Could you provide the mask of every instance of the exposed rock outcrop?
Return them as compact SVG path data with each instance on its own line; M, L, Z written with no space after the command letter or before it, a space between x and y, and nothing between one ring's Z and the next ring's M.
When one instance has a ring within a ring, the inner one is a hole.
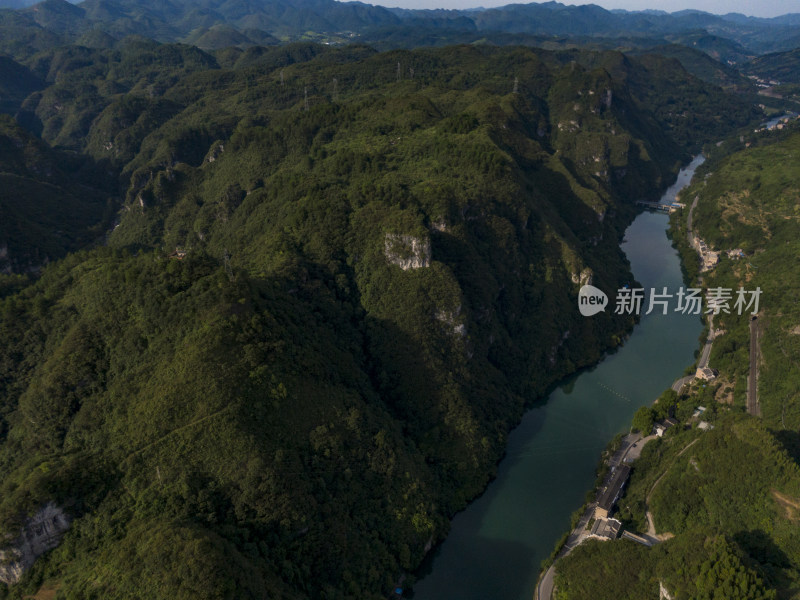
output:
M659 591L660 597L659 595L660 600L672 600L672 597L664 585L663 582L659 581Z
M211 147L204 160L204 163L212 163L216 161L224 151L224 144L218 141L214 143Z
M445 324L450 328L453 335L463 338L467 337L467 330L466 326L463 322L463 319L459 319L461 312L461 306L459 305L452 311L438 311L435 315L436 320Z
M25 522L16 540L5 545L4 550L0 551L0 582L10 585L18 582L25 570L29 569L40 555L56 547L60 543L62 535L69 528L69 519L60 508L50 502Z
M408 235L387 233L385 239L385 247L384 252L387 259L391 264L395 264L404 270L429 267L431 262L431 243L429 237L419 237Z
M571 273L571 280L572 282L581 286L586 285L592 285L593 279L593 273L592 268L586 267L579 273L575 272Z

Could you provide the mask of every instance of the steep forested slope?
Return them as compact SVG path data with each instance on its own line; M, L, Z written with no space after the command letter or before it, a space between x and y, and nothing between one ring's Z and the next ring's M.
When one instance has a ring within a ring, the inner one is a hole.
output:
M74 520L60 547L44 557L12 592L17 598L47 583L65 598L381 597L448 529L448 518L484 487L523 408L560 376L595 360L624 333L629 321L607 313L585 320L572 308L582 282L613 290L631 279L617 244L634 199L659 192L694 145L754 115L750 108L689 76L674 62L637 62L620 55L464 47L378 54L361 46L333 52L312 46L220 51L215 57L192 48L131 40L117 49L67 47L44 51L28 60L30 69L50 85L26 99L20 118L49 142L88 156L118 181L124 210L106 246L72 254L45 269L39 280L0 303L0 473L0 520L8 533L45 502L56 501ZM726 109L726 124L709 108L712 99Z
M0 272L8 273L15 272L20 273L38 269L45 263L92 243L102 235L104 226L108 225L117 207L111 199L117 187L88 159L55 151L21 127L10 117L0 115Z
M712 164L704 181L696 183L690 191L698 197L696 219L699 234L708 241L710 247L723 251L721 263L709 277L709 285L762 290L759 321L760 345L759 398L762 416L769 426L783 432L795 432L800 425L800 407L796 402L798 381L797 366L800 355L797 332L800 319L797 308L798 254L798 215L800 179L796 161L800 147L800 137L794 124L792 131L763 134L761 142ZM749 360L749 325L732 316L721 315L722 326L731 331L715 348L712 358L735 389L734 399L737 404L744 404ZM740 248L745 252L744 259L730 258L723 252Z
M796 84L800 83L800 49L794 49L789 51L772 53L757 57L748 63L744 65L744 69L748 74L759 77L767 81L776 81L785 84Z

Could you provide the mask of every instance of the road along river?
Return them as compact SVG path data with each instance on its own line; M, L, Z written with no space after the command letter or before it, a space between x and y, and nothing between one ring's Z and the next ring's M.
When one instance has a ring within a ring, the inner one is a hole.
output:
M541 561L551 553L557 540L570 529L570 514L582 505L586 492L593 487L596 467L602 451L614 435L628 429L633 415L640 406L651 403L691 365L703 325L698 317L675 313L676 299L672 299L666 316L659 309L641 319L624 345L593 368L567 379L540 405L530 410L509 438L507 454L498 469L498 475L483 495L454 518L449 536L436 551L428 566L429 572L415 586L414 600L532 600ZM678 256L667 237L668 215L647 211L638 216L628 228L622 245L636 278L648 292L651 287L674 294L684 285ZM703 158L699 157L680 173L677 182L663 195L661 203L672 203L677 192L688 183Z

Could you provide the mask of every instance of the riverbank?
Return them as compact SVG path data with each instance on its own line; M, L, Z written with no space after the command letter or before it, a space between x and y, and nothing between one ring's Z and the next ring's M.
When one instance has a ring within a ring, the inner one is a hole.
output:
M550 554L556 542L570 526L572 507L583 506L588 490L594 486L597 475L597 458L615 435L628 429L634 413L640 406L651 404L690 363L702 325L699 320L678 314L654 312L643 316L624 345L597 365L568 378L551 393L545 402L532 408L510 436L506 456L500 464L497 477L482 496L454 518L450 534L431 559L430 572L414 586L414 600L482 600L488 597L506 600L530 600L535 591L541 562ZM647 211L638 215L626 230L621 246L629 261L634 278L646 289L667 287L672 290L684 285L679 258L666 235L667 215ZM684 172L682 178L688 181L691 175ZM676 191L668 190L671 201Z
M638 458L644 445L658 436L650 432L644 438L642 432L632 432L623 438L620 449L613 452L609 460L602 459L600 470L606 469L607 475L589 493L595 500L586 502L580 510L581 516L570 534L560 540L550 560L544 562L534 594L534 600L550 600L554 591L555 579L555 562L569 553L587 539L600 537L589 531L602 492L613 485L613 474L620 467ZM682 209L670 211L669 224L667 234L672 240L676 239L671 226L673 222L686 223L687 231L685 236L679 236L687 241L684 251L673 243L681 258L681 270L684 276L684 283L695 281L694 277L690 278L684 263L684 254L698 258L693 251L690 255L687 250L693 250L691 243L691 215L694 205L689 210L688 223L678 216L684 214ZM678 200L680 192L691 183L693 172L706 160L700 154L682 171L677 180L663 195L661 202L670 205ZM709 321L708 336L704 343L697 365L698 370L707 366L713 339L713 316ZM646 534L629 532L629 538L645 545L651 545L660 541L656 534L651 520ZM695 379L694 373L677 378L669 388L677 394L688 384ZM611 519L616 523L613 538L618 537L620 522ZM629 451L633 448L637 448L634 456L629 456Z
M710 597L723 591L726 598L795 598L800 590L800 533L796 509L800 504L800 445L791 418L798 414L795 400L798 322L795 288L798 240L796 210L797 174L784 171L800 145L800 136L764 148L748 149L717 162L687 190L689 198L699 197L693 223L714 248L728 249L742 247L745 254L722 252L719 265L703 274L696 287L757 290L761 300L755 321L749 307L740 312L732 305L715 317L709 338L717 341L704 347L698 366L708 361L720 372L713 381L698 381L674 399L675 412L683 426L673 428L660 439L647 445L632 471L616 515L624 527L670 538L649 550L626 542L583 543L559 561L550 578L565 597L611 600L621 597L665 597ZM673 231L673 240L688 247L688 235ZM763 398L775 397L772 412ZM689 216L684 211L679 226Z

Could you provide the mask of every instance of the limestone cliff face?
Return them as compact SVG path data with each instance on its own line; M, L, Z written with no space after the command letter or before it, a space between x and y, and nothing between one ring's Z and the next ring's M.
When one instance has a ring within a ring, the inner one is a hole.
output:
M431 243L429 238L425 237L417 237L409 235L387 233L385 239L385 245L384 252L387 259L391 264L398 265L401 269L405 270L428 267L431 262Z
M594 276L592 269L587 267L578 272L571 273L571 280L572 282L581 286L588 285L592 285Z
M36 559L45 552L54 548L60 543L62 535L69 528L69 520L62 510L53 503L49 503L25 522L17 539L0 552L0 581L9 585L17 583L26 569L31 567Z

